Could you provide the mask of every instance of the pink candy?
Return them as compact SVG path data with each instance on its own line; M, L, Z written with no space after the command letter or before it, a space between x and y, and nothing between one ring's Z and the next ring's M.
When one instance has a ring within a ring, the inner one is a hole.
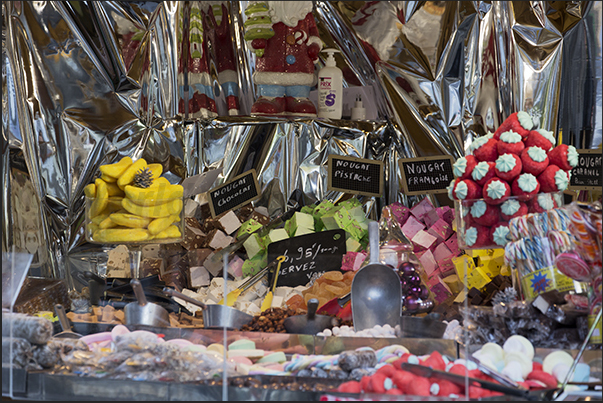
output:
M413 216L409 216L406 222L402 227L402 231L406 237L410 240L420 231L425 229L425 226Z

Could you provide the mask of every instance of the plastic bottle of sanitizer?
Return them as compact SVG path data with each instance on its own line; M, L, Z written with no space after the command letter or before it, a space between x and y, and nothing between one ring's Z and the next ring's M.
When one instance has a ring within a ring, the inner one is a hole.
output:
M328 55L325 65L318 73L318 117L322 118L341 119L342 115L342 106L343 102L342 97L343 84L342 71L336 65L333 55L335 52L340 53L335 49L330 48L324 50Z

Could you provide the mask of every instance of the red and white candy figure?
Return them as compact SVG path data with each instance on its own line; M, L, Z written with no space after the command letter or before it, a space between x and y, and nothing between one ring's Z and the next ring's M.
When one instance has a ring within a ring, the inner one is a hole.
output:
M309 1L286 2L282 1L251 1L245 11L248 19L245 23L245 40L256 53L256 68L252 78L259 89L259 97L252 107L251 115L281 115L316 116L316 106L308 99L310 90L316 83L315 67L322 45L312 12L313 3Z

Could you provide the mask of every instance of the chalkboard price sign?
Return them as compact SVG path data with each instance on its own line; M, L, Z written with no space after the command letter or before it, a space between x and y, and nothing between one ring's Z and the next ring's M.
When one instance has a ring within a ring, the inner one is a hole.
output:
M345 230L338 229L299 236L268 244L268 258L269 262L282 255L286 257L281 266L276 286L286 286L293 287L304 285L320 276L325 272L337 270L341 272L342 257L346 253Z
M361 195L381 197L383 193L383 162L372 160L345 156L329 155L328 160L328 184L327 189L348 193Z
M602 181L602 154L601 150L595 149L579 149L577 151L579 155L578 164L571 172L570 184L569 188L572 190L601 190L603 184Z
M215 188L209 191L210 203L209 202L212 218L216 216L244 205L260 197L260 190L256 175L256 171L253 169L234 178L230 181Z
M452 165L453 161L453 156L437 156L433 157L429 157L402 159L398 161L402 177L401 180L401 185L406 195L416 195L430 193L445 193L447 187L454 178Z

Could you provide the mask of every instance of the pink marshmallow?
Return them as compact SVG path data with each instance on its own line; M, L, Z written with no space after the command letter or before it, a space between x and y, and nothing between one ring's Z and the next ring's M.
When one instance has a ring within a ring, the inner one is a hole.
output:
M413 216L409 216L406 222L402 227L402 231L406 237L410 240L420 231L425 229L425 226L414 217Z

